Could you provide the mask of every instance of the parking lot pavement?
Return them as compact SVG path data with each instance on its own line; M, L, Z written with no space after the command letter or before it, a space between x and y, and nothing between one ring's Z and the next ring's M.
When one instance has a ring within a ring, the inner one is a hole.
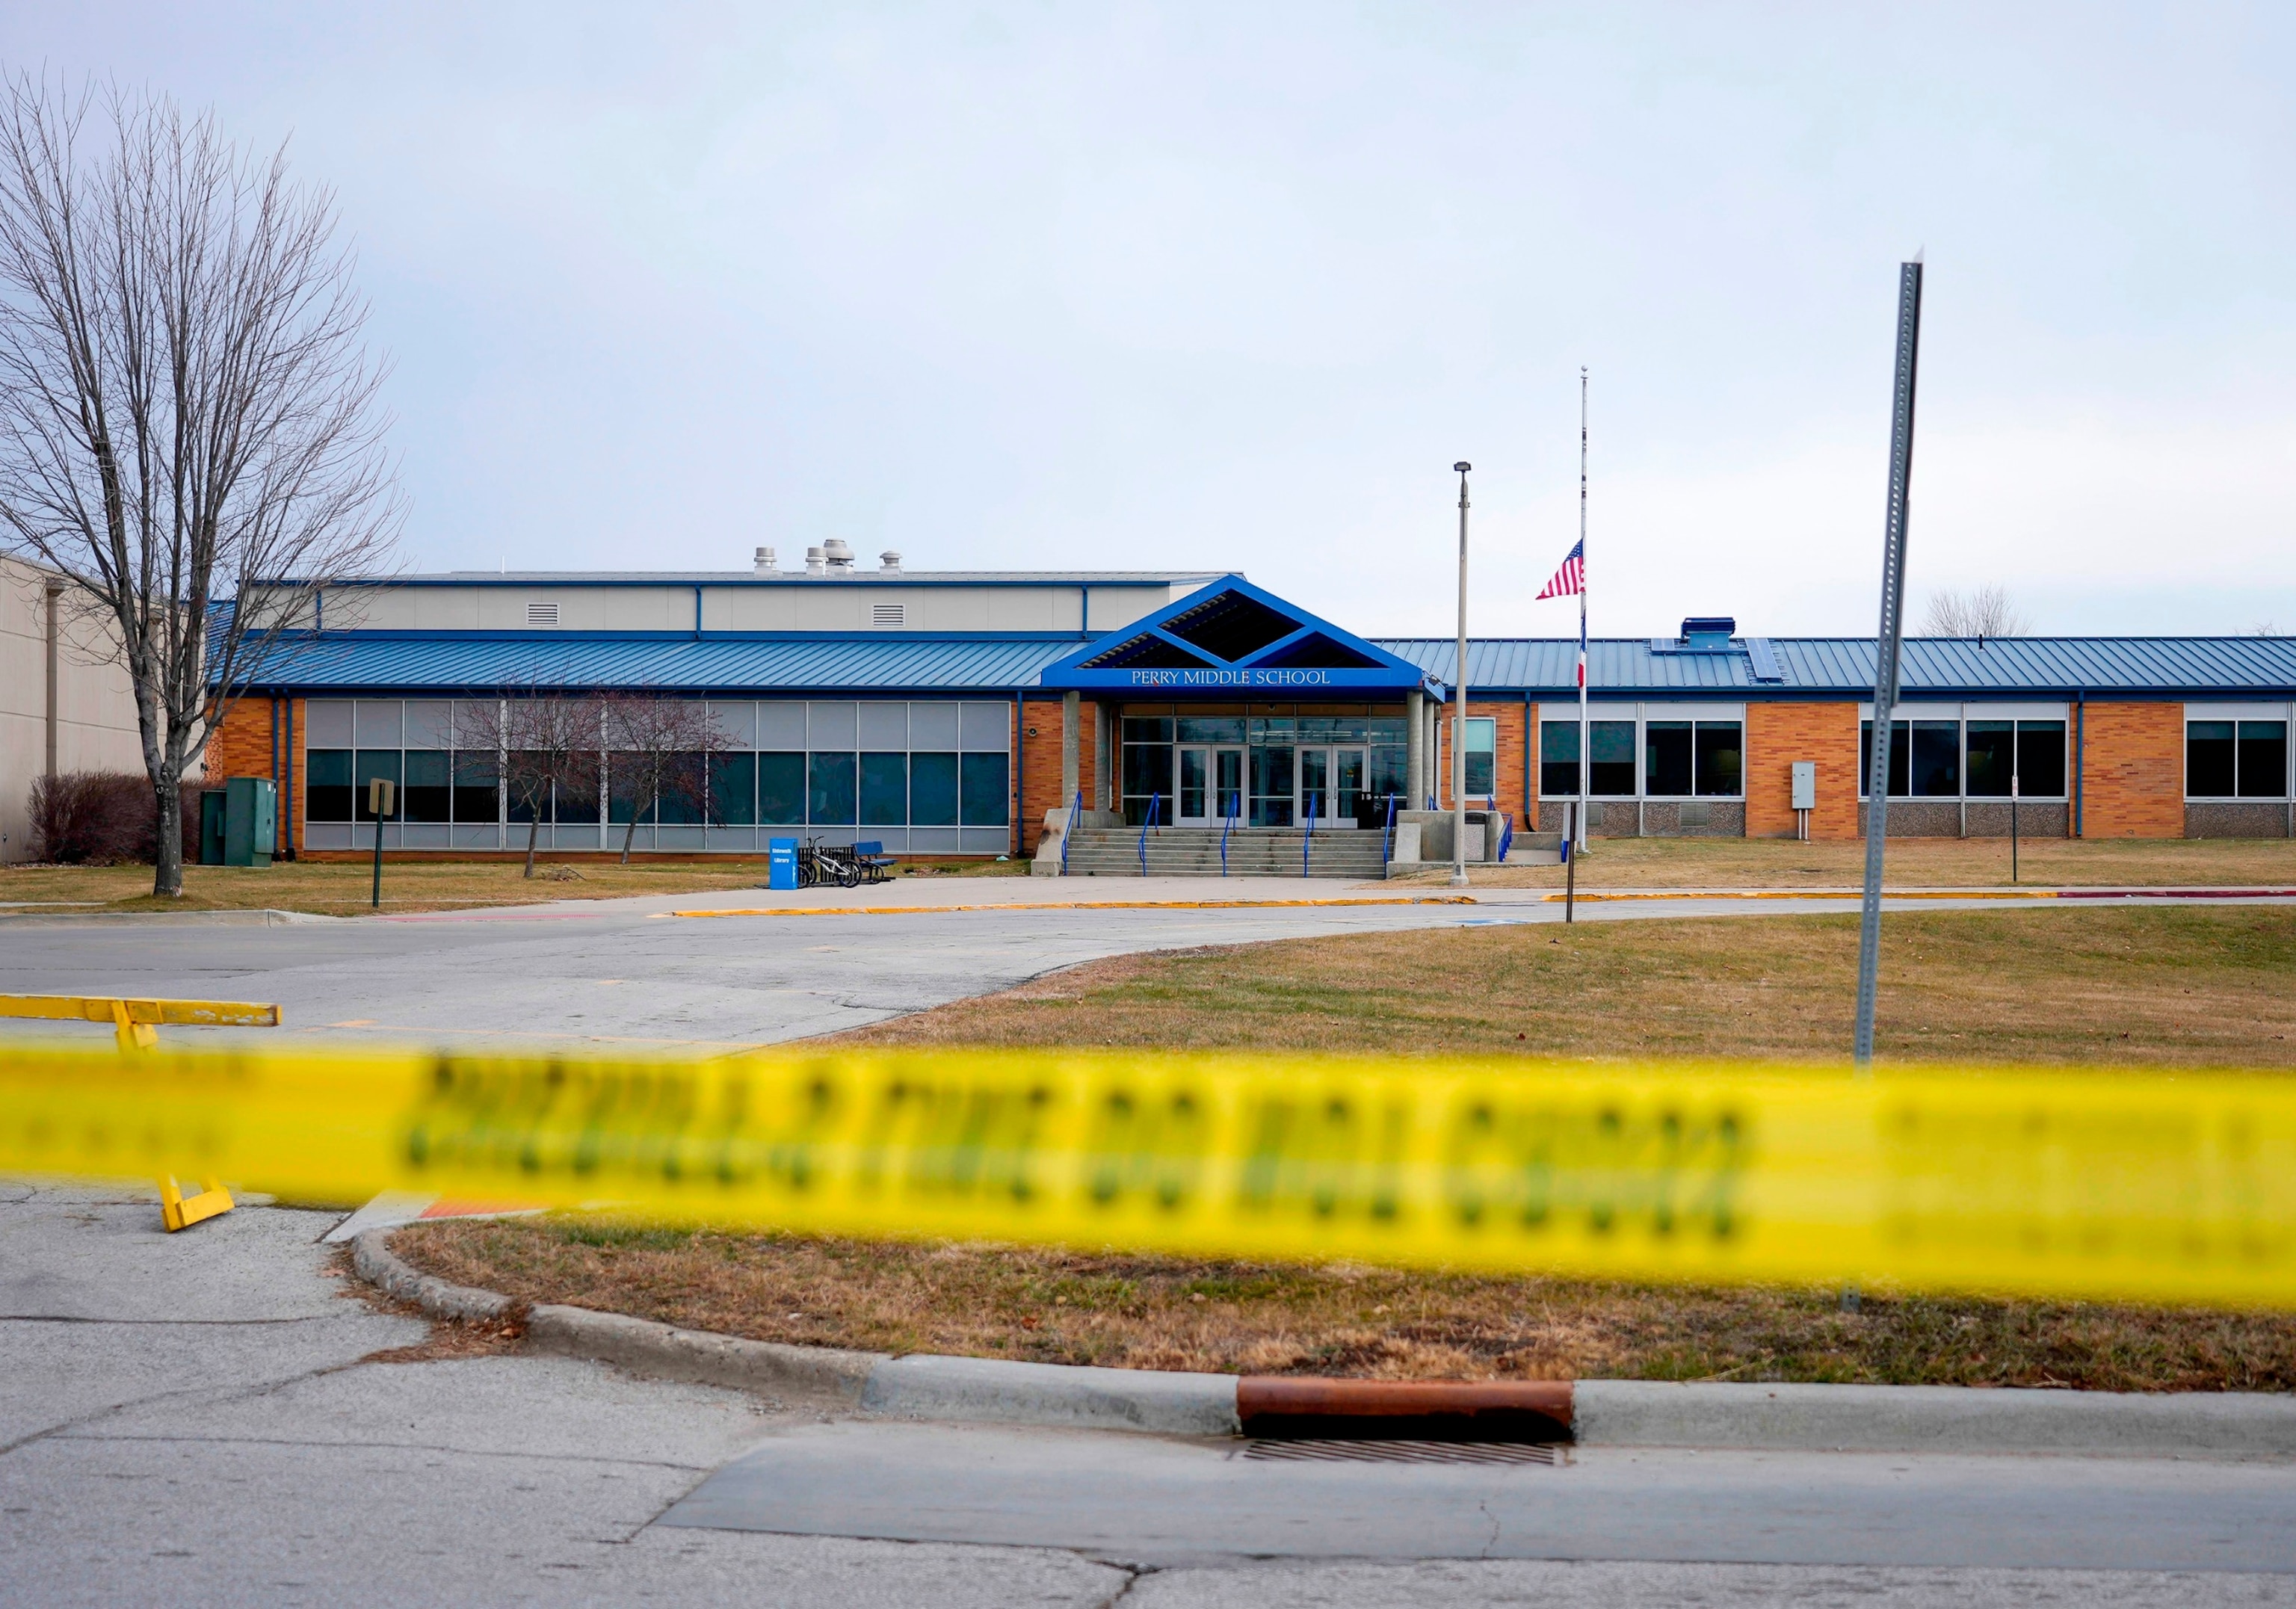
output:
M1554 1468L1250 1465L1231 1443L833 1420L723 1391L628 1378L602 1366L520 1353L403 1362L362 1360L421 1341L426 1327L347 1296L316 1240L332 1214L250 1206L171 1237L135 1193L0 1186L0 1602L35 1606L176 1601L363 1606L460 1604L1246 1605L1452 1604L1995 1605L2296 1604L2296 1577L2266 1572L2296 1536L2285 1466L2029 1460L1758 1460L1642 1454ZM2005 1548L2026 1562L2086 1551L2082 1570L2001 1568ZM2095 1570L2100 1563L2194 1563L2215 1570ZM1913 1552L1946 1567L1891 1564Z
M1385 931L1562 921L1562 908L1528 891L1492 891L1470 905L1420 904L1220 909L989 908L893 914L677 917L657 898L410 918L315 920L273 927L109 919L0 919L0 991L249 999L281 1005L283 1031L201 1030L194 1042L216 1042L237 1031L270 1043L317 1034L334 1043L568 1044L705 1051L826 1034L1011 986L1064 965L1137 951ZM1852 899L1760 902L1693 897L1588 905L1580 920L1643 920L1693 915L1748 916L1856 909ZM8 1021L0 1033L104 1036L109 1030Z

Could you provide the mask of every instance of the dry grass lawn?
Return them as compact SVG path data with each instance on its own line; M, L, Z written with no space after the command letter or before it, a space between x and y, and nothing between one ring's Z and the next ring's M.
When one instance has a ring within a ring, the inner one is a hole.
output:
M1580 888L1862 887L1865 848L1862 841L1815 842L1759 839L1607 839L1597 836L1579 862L1578 880ZM2023 840L2019 850L2019 882L2031 886L2163 885L2296 886L2296 842L2286 840ZM1893 839L1888 844L1886 882L1892 888L2010 886L2011 849L2007 840ZM1478 867L1471 874L1478 887L1562 887L1565 875L1561 866ZM1399 882L1441 882L1447 874L1438 871Z
M185 897L166 902L151 898L152 870L147 866L21 866L0 867L0 907L86 907L123 911L270 908L353 916L372 908L371 863L277 862L268 868L185 867ZM766 861L761 859L617 864L612 859L538 863L532 881L522 877L522 863L385 860L381 909L400 912L722 891L761 886L768 874ZM1026 861L916 864L914 874L972 876L1024 874Z
M1844 1060L1851 1039L1858 923L1856 916L1753 916L1710 919L1530 924L1326 938L1118 957L1054 973L1018 989L894 1020L844 1037L865 1044L1235 1047L1367 1053L1733 1056ZM2296 907L2065 907L1890 915L1885 924L1876 1047L1884 1057L2276 1067L2296 1066Z
M1141 1368L1435 1379L1621 1377L2061 1386L2105 1390L2288 1390L2296 1387L2296 1322L2281 1316L1894 1296L1868 1291L1852 1314L1832 1291L1764 1288L1729 1291L1437 1274L1347 1266L1293 1267L1045 1252L982 1244L906 1244L690 1232L608 1219L558 1218L425 1224L398 1234L394 1247L429 1272L532 1301L562 1301L767 1341Z

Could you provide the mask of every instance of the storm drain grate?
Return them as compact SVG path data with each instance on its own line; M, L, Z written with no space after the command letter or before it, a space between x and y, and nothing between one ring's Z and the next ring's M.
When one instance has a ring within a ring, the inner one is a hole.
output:
M1568 1461L1564 1448L1555 1444L1451 1442L1427 1441L1255 1440L1248 1442L1240 1454L1246 1460L1397 1463L1510 1465L1559 1465Z

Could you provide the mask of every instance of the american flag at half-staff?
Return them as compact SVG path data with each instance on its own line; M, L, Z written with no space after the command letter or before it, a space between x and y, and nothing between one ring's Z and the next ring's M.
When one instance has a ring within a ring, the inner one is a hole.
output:
M1581 598L1581 618L1577 672L1578 685L1583 694L1587 678L1587 623L1585 608L1586 585L1586 569L1583 536L1574 546L1538 598L1541 600L1576 595Z

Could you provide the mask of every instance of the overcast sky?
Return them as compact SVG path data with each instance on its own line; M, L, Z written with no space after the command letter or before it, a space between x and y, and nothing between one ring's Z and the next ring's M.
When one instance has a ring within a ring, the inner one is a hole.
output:
M1929 265L1909 589L2004 582L2046 632L2296 630L2295 6L1246 5L585 6L39 5L4 0L10 65L149 83L332 187L359 250L411 504L403 556L416 568L746 568L754 546L898 548L911 568L1227 567L1369 635L1450 630L1458 457L1474 461L1474 632L1566 636L1573 611L1532 598L1577 535L1578 366L1592 371L1591 619L1596 634L1649 635L1689 612L1732 612L1756 633L1871 633L1875 617L1897 263L1924 246Z

